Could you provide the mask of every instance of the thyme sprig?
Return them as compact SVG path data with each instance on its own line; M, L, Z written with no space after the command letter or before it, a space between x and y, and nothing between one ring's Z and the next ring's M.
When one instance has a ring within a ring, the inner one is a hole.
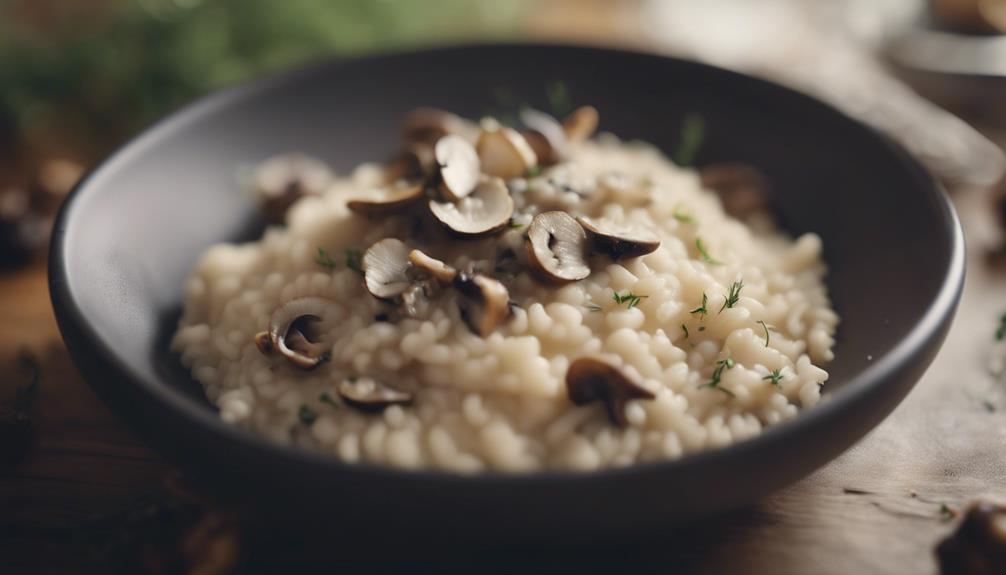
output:
M650 297L647 295L637 295L628 290L624 295L620 294L616 291L613 291L613 300L619 304L628 303L627 309L631 309L639 304L641 300Z
M338 263L332 258L330 256L324 248L318 247L314 260L316 264L333 270L338 267Z
M756 323L760 324L763 328L765 337L765 347L769 347L770 337L770 329L767 325L763 320L758 320Z
M695 241L695 245L700 255L700 258L706 263L713 265L720 265L723 263L716 259L711 256L708 252L705 246L701 237L696 237Z
M725 297L725 300L717 314L721 313L726 309L733 308L738 303L741 290L744 287L743 280L740 280L731 284Z
M703 291L701 306L697 307L689 312L691 314L700 314L700 321L708 313L707 306L708 300L707 296Z
M763 380L770 381L772 385L778 387L783 376L780 369L774 370L770 373L762 378Z
M732 397L735 397L735 394L729 390L720 386L723 371L730 369L736 364L730 357L722 360L718 360L710 380L700 386L700 388L705 387L716 389L723 392Z

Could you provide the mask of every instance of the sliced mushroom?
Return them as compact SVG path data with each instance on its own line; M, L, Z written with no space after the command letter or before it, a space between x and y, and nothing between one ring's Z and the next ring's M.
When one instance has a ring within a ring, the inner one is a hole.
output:
M486 174L505 179L510 179L520 176L537 163L537 156L525 138L515 130L500 125L494 121L490 120L485 122L476 146L482 170Z
M462 318L473 332L482 337L487 337L500 325L506 320L510 313L508 290L498 280L479 274L471 275L464 273L459 273L455 278L453 284L459 295L458 303Z
M454 114L443 110L427 107L420 107L407 114L403 122L403 139L407 144L418 143L426 143L432 145L445 136L451 134L456 134L470 140L475 128L469 122Z
M451 283L455 278L457 271L452 267L437 259L431 257L418 249L414 249L409 254L409 260L412 265L414 270L418 270L433 278L439 282L445 284Z
M393 405L409 405L413 400L413 394L392 388L380 382L370 378L352 378L341 381L337 388L337 393L345 404L360 411L371 413L379 412Z
M573 111L563 122L563 127L568 141L573 142L580 142L589 138L596 131L599 121L599 115L597 109L592 106L583 106Z
M402 180L424 179L436 172L437 164L435 157L433 144L422 142L418 142L406 145L405 149L392 159L385 167L385 182L392 183Z
M472 194L457 202L440 202L430 199L429 208L434 217L452 233L462 237L477 237L492 233L505 227L513 213L514 205L508 189L500 179L494 178L481 182Z
M454 201L460 200L469 195L477 186L480 174L480 161L479 156L472 144L458 135L447 135L437 141L434 149L436 161L439 166L441 179L440 190L447 199Z
M360 215L370 218L378 218L406 210L424 196L424 186L420 184L406 184L394 186L383 191L380 197L371 199L355 199L347 202L348 209Z
M409 248L400 240L393 238L385 238L373 244L365 253L362 259L362 268L364 272L366 288L374 296L381 299L393 299L403 293L412 283L408 275L409 263Z
M638 257L655 251L660 245L659 237L645 231L614 229L609 226L602 226L588 218L580 216L576 219L586 233L593 247L609 255L612 259L631 258Z
M520 119L527 129L522 134L535 153L539 164L544 166L553 165L562 161L569 155L567 137L562 125L551 115L529 108L523 108L520 113Z
M576 220L564 212L551 211L537 214L529 226L526 244L531 267L541 279L549 283L560 284L584 279L591 273L587 261L587 238L584 230Z
M284 154L268 159L257 168L254 177L254 190L264 217L271 223L280 224L284 222L287 211L296 201L305 196L321 194L330 182L331 174L327 166L321 161L302 154Z
M653 399L656 395L611 362L601 357L586 356L574 360L569 366L566 377L566 382L568 397L575 405L583 405L596 401L603 402L610 420L619 427L625 427L628 423L623 409L627 401L637 399Z
M742 163L724 163L704 166L698 169L703 187L715 190L719 195L727 213L738 218L744 218L754 213L766 210L771 202L771 185L767 177L757 168L751 165Z
M1006 572L1006 507L986 501L977 501L970 504L964 513L963 518L955 532L940 543L936 550L942 573L964 575L1002 573ZM948 512L953 513L949 508L943 507Z
M333 303L323 298L313 297L302 297L287 302L281 306L272 314L268 331L257 334L254 339L256 345L262 353L267 354L277 351L292 364L305 369L312 369L330 357L330 347L319 341L321 334L319 330L320 324Z

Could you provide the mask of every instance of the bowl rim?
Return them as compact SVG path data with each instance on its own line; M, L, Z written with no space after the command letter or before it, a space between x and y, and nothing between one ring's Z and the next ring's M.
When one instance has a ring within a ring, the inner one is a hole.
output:
M883 388L886 380L908 364L916 353L940 333L940 327L952 317L962 293L965 274L965 249L963 229L944 187L911 156L891 140L826 103L773 82L697 62L645 51L567 43L541 42L490 42L457 44L381 52L350 58L327 59L286 71L253 78L226 89L211 92L175 110L128 139L77 183L63 204L53 226L48 264L50 295L59 329L76 364L85 353L118 376L112 379L133 386L164 409L169 409L201 433L222 435L226 441L248 448L264 461L283 461L294 466L313 466L324 472L376 478L405 478L417 482L497 484L502 487L518 488L525 485L569 482L597 482L650 473L671 473L757 453L795 434L801 434ZM559 50L580 53L581 58L601 53L645 60L667 61L758 86L761 90L836 114L870 132L903 161L905 168L912 171L939 214L951 242L945 274L935 297L900 342L847 381L826 400L788 421L766 428L757 436L722 447L685 454L676 459L638 462L626 467L600 469L589 472L549 470L519 473L490 470L473 474L461 474L436 468L411 470L371 463L349 463L319 452L279 444L250 431L224 423L215 410L208 410L158 378L148 378L132 370L86 319L84 310L74 296L66 255L69 226L80 206L101 190L99 181L166 136L236 102L302 79L339 71L344 66L376 63L411 56L431 56L471 50ZM98 390L92 378L85 378L93 389Z

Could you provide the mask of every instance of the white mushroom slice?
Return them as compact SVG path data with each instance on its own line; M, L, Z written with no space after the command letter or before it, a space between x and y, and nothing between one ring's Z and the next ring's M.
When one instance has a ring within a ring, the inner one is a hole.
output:
M457 201L469 195L475 188L478 182L480 173L480 160L475 148L468 141L457 135L447 135L437 141L434 151L436 161L439 165L441 180L440 190L447 199Z
M383 191L378 198L368 199L355 199L347 202L348 209L360 215L370 218L376 218L407 210L412 205L422 198L424 194L424 187L420 184L407 184L392 187Z
M631 258L638 257L655 251L660 245L660 239L653 234L642 230L631 230L616 228L609 224L601 225L587 217L577 217L577 221L585 231L594 249L608 254L612 259Z
M418 249L414 249L409 254L409 260L415 270L419 270L443 284L450 284L455 278L457 272L454 268L437 259L431 257Z
M374 296L381 299L392 299L401 294L410 286L411 281L407 274L410 265L409 260L409 248L400 240L393 238L385 238L375 243L367 250L362 259L362 268L364 272L366 288Z
M321 342L319 326L334 303L323 298L313 297L302 297L287 302L281 306L272 314L268 331L256 335L254 342L262 353L267 354L277 351L292 364L305 369L311 369L330 358L330 346Z
M540 165L553 165L566 159L569 155L567 137L563 127L554 117L543 112L529 108L523 108L520 113L520 119L527 129L522 133L535 153Z
M489 234L505 227L514 209L513 201L505 184L497 177L481 182L473 193L456 203L430 200L429 207L433 216L453 234L463 237L475 237Z
M505 286L497 280L480 274L472 275L461 273L455 277L454 286L459 295L458 303L462 318L474 333L484 338L490 334L507 319L510 313L509 302L509 293Z
M530 168L537 164L537 156L525 138L519 133L511 128L500 126L497 122L490 120L483 123L483 129L479 137L476 147L481 164L482 171L489 175L505 179L511 179L522 175Z
M331 181L331 172L324 162L303 154L294 153L275 156L258 165L254 177L254 191L264 217L271 223L282 223L290 206L304 196L322 194Z
M550 211L536 215L528 229L528 237L526 243L529 261L532 269L540 278L549 283L560 284L585 279L590 273L587 258L587 238L584 230L576 220L564 212Z
M596 131L599 121L599 117L597 109L592 106L583 106L573 111L563 122L563 127L569 142L580 142L586 140Z
M602 402L612 423L624 427L628 424L624 411L626 401L637 399L653 399L655 394L641 385L638 381L604 358L587 356L576 359L568 367L566 381L568 397L576 405L583 405L596 401Z
M395 389L370 378L352 378L341 381L337 388L337 393L345 404L362 412L379 412L392 405L407 405L413 401L413 394Z

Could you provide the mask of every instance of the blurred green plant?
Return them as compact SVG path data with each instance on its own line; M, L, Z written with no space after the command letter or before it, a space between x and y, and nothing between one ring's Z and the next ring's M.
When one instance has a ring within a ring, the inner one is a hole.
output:
M433 42L504 37L514 31L523 1L451 0L97 0L68 2L57 0L0 0L0 149L7 157L62 153L90 162L149 122L198 95L248 77L332 54L343 55Z

